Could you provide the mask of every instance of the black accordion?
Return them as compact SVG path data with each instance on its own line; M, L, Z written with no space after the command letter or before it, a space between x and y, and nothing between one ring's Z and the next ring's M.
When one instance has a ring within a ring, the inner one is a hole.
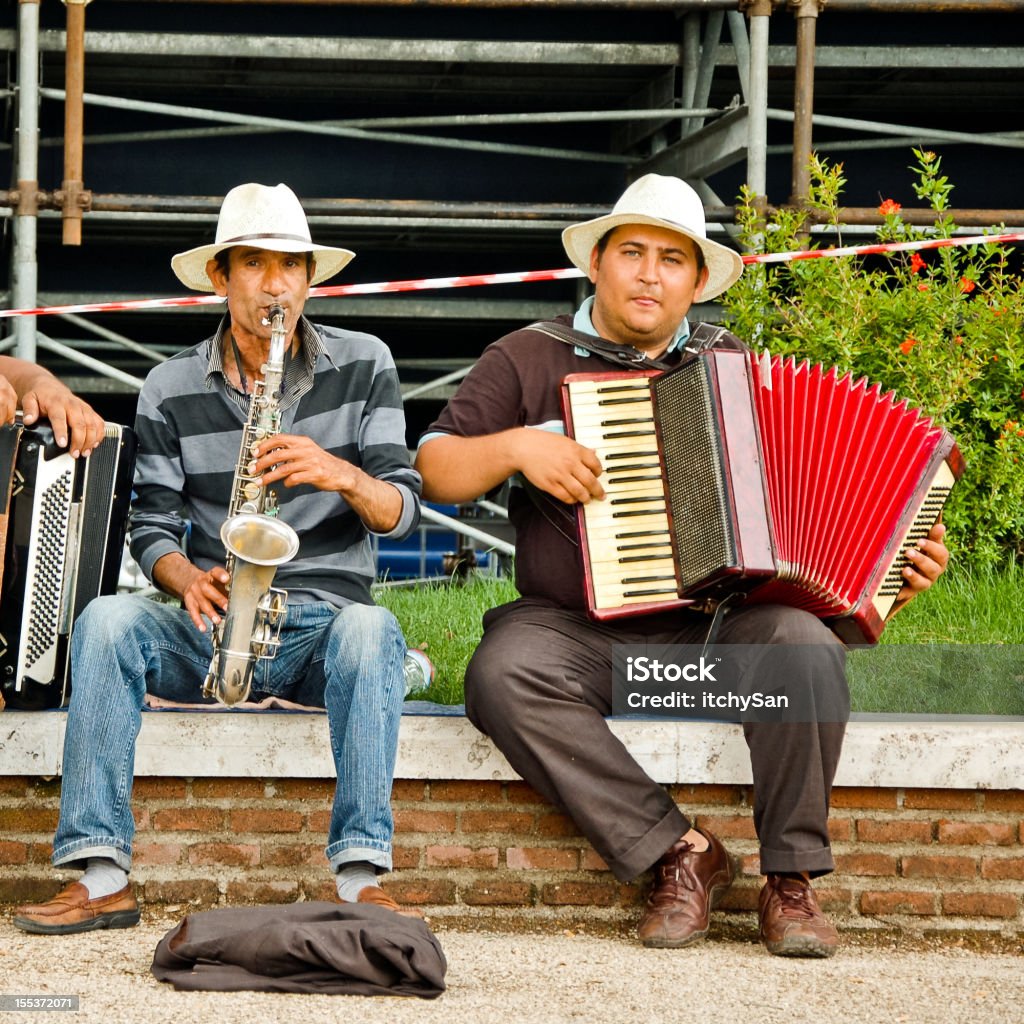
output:
M927 536L964 465L953 438L921 413L873 384L802 362L716 348L663 373L573 374L563 382L563 407L569 435L598 453L607 499L578 506L588 613L598 620L646 613L743 594L748 602L773 602L802 608L821 618L847 643L876 642L902 585L903 551Z
M66 705L70 694L69 644L73 625L92 597L115 593L121 565L136 453L135 435L129 428L108 422L103 440L87 458L74 459L55 443L49 424L41 423L28 428L19 424L0 426L0 493L4 498L0 516L0 535L4 549L3 572L0 581L0 690L10 706L31 709Z

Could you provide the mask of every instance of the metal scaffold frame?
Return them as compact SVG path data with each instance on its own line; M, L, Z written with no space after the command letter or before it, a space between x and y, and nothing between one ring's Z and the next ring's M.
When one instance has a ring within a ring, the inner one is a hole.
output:
M9 300L12 308L33 308L39 303L36 255L39 217L61 216L64 245L80 244L83 220L143 221L154 226L191 219L213 226L221 197L99 194L84 187L83 147L283 133L616 166L633 178L649 171L676 174L692 182L705 200L709 222L729 230L735 211L714 193L706 179L724 166L746 160L746 184L767 209L767 158L781 152L792 152L791 205L806 202L815 127L863 133L867 138L817 143L825 152L940 142L1024 149L1024 132L970 133L814 114L815 67L888 60L881 47L864 49L854 57L816 46L816 27L827 0L417 0L428 7L670 11L678 17L679 37L662 43L501 42L467 39L275 38L275 58L296 61L359 61L385 50L397 61L491 63L508 62L669 66L679 90L653 87L625 109L560 110L304 121L90 93L84 90L85 53L178 55L219 60L227 45L236 56L258 59L268 51L263 40L253 36L219 37L112 31L85 34L86 0L66 0L67 31L40 31L40 0L19 0L17 30L0 47L16 54L13 136L0 147L15 150L15 187L0 192L0 217L11 218L13 240ZM548 233L605 211L569 203L530 204L416 200L316 199L305 204L313 225ZM131 352L153 365L168 355L73 313L59 318L91 337L68 345L39 331L36 316L19 316L0 348L34 361L38 349L52 352L124 388L137 391L143 380L85 352ZM620 125L621 152L609 152L451 136L443 131L588 123ZM828 0L828 11L876 13L1022 13L1023 0ZM83 109L93 107L187 120L190 126L85 134ZM438 394L469 372L461 360L417 360L439 375L404 392L407 401ZM406 7L411 0L190 0L200 4ZM503 555L515 553L510 543L430 508L423 511L430 523L453 530ZM771 108L767 99L770 69L787 61L794 69L793 110ZM960 225L1024 224L1024 210L967 209L954 211ZM735 67L741 93L725 108L708 104L716 67ZM59 189L39 188L39 152L59 145L64 149L64 174ZM769 20L785 6L796 21L796 47L771 47ZM64 132L60 138L39 138L38 110L42 101L64 104ZM65 88L42 87L39 76L41 53L65 54ZM879 224L875 208L848 208L842 212L845 225ZM768 125L773 121L792 123L792 144L768 146ZM984 60L1020 67L1022 50L991 47ZM902 63L935 61L937 53L902 50ZM909 223L930 223L932 211L907 209L902 214ZM966 51L955 58L967 65L973 56ZM504 511L484 502L490 514Z
M679 38L663 43L496 42L470 39L397 39L281 38L274 41L276 57L304 61L360 60L385 49L395 60L493 63L503 61L669 65L678 69L681 88L668 105L654 93L632 108L350 119L311 122L86 93L83 86L86 53L185 54L190 56L261 55L267 51L260 38L85 31L86 0L66 0L67 32L40 31L40 0L19 0L16 38L0 39L0 46L17 53L14 132L8 144L16 150L16 187L0 192L0 215L12 219L13 253L8 301L16 309L38 305L36 253L38 219L61 215L66 245L78 244L83 220L163 223L191 218L213 224L220 197L93 194L83 184L83 146L94 146L286 132L427 147L616 165L632 178L651 170L681 175L697 187L708 206L709 223L730 227L734 209L714 194L705 179L723 166L745 160L747 186L766 205L766 158L787 148L767 145L769 121L793 123L791 203L802 204L808 192L813 129L826 127L868 134L868 139L816 143L824 151L936 142L1024 148L1024 133L969 133L814 114L814 67L844 60L836 49L816 49L815 28L824 11L879 13L1020 13L1024 0L834 0L760 0L426 0L431 7L488 8L667 10L678 16ZM326 199L307 203L312 223L369 229L412 228L547 233L601 211L571 204L494 204L435 201ZM421 133L421 129L462 129L586 122L621 123L632 152L602 152ZM83 108L93 106L207 123L211 126L84 134ZM12 334L0 345L32 360L37 348L61 345L39 334L35 317L15 317ZM767 87L771 68L790 59L795 72L793 111L770 108ZM203 4L404 7L409 0L191 0ZM1024 224L1024 209L966 209L953 212L963 226ZM742 94L726 108L707 103L716 67L735 66ZM58 190L39 188L39 151L63 145L65 174ZM38 75L41 54L59 51L66 55L65 89L43 88ZM37 114L40 102L65 104L64 137L40 139ZM796 19L796 47L772 49L769 42L770 19L784 8ZM116 332L102 332L79 318L74 325L102 336L107 347L130 350L153 361L164 356ZM139 379L64 345L60 353L132 388ZM872 207L844 209L844 224L877 225L880 216ZM1007 46L986 52L983 59L1019 68L1023 51ZM902 214L910 223L928 223L932 211L908 209ZM454 379L449 373L415 390L425 394ZM902 50L903 64L934 56ZM670 142L665 128L676 124L680 138ZM967 67L973 56L964 51L955 57Z

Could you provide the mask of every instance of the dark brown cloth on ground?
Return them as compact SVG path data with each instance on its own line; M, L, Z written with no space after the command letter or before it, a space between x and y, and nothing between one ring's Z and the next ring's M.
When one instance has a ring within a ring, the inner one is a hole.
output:
M325 994L396 995L435 998L445 990L446 961L439 942L424 922L374 905L303 902L290 905L224 908L189 915L158 942L151 971L158 980L172 984L178 990L297 992Z

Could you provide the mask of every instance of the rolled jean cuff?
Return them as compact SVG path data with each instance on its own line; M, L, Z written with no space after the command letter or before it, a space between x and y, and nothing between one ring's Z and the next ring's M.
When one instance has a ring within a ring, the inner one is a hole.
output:
M380 848L363 845L351 845L341 842L327 848L326 853L332 872L336 873L344 865L355 862L363 862L371 864L383 871L387 872L392 870L392 858L390 844Z
M86 870L88 858L101 857L114 861L123 871L130 872L132 860L130 849L113 845L109 839L94 838L81 840L66 844L54 849L51 860L54 866L67 867Z
M835 869L831 848L827 846L809 851L773 850L762 846L760 850L760 870L762 874L773 874L797 872L806 872L813 878L830 873Z

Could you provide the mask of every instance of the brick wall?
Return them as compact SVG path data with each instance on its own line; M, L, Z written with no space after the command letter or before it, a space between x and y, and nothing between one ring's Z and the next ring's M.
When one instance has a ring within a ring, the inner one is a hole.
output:
M841 787L835 790L830 824L838 870L815 886L822 904L845 927L895 926L916 933L945 928L1024 934L1024 791ZM399 780L394 784L395 868L386 885L400 900L426 907L432 916L501 920L528 916L531 923L619 922L636 918L644 885L618 883L571 823L522 782ZM333 888L323 857L333 779L288 779L139 777L133 802L137 825L134 877L147 903L210 905L333 898ZM48 859L59 807L60 780L0 776L0 904L47 898L59 885ZM747 912L755 908L759 881L749 786L676 784L669 789L686 812L715 831L742 860L743 874L724 900L723 910ZM724 920L750 921L747 913Z

